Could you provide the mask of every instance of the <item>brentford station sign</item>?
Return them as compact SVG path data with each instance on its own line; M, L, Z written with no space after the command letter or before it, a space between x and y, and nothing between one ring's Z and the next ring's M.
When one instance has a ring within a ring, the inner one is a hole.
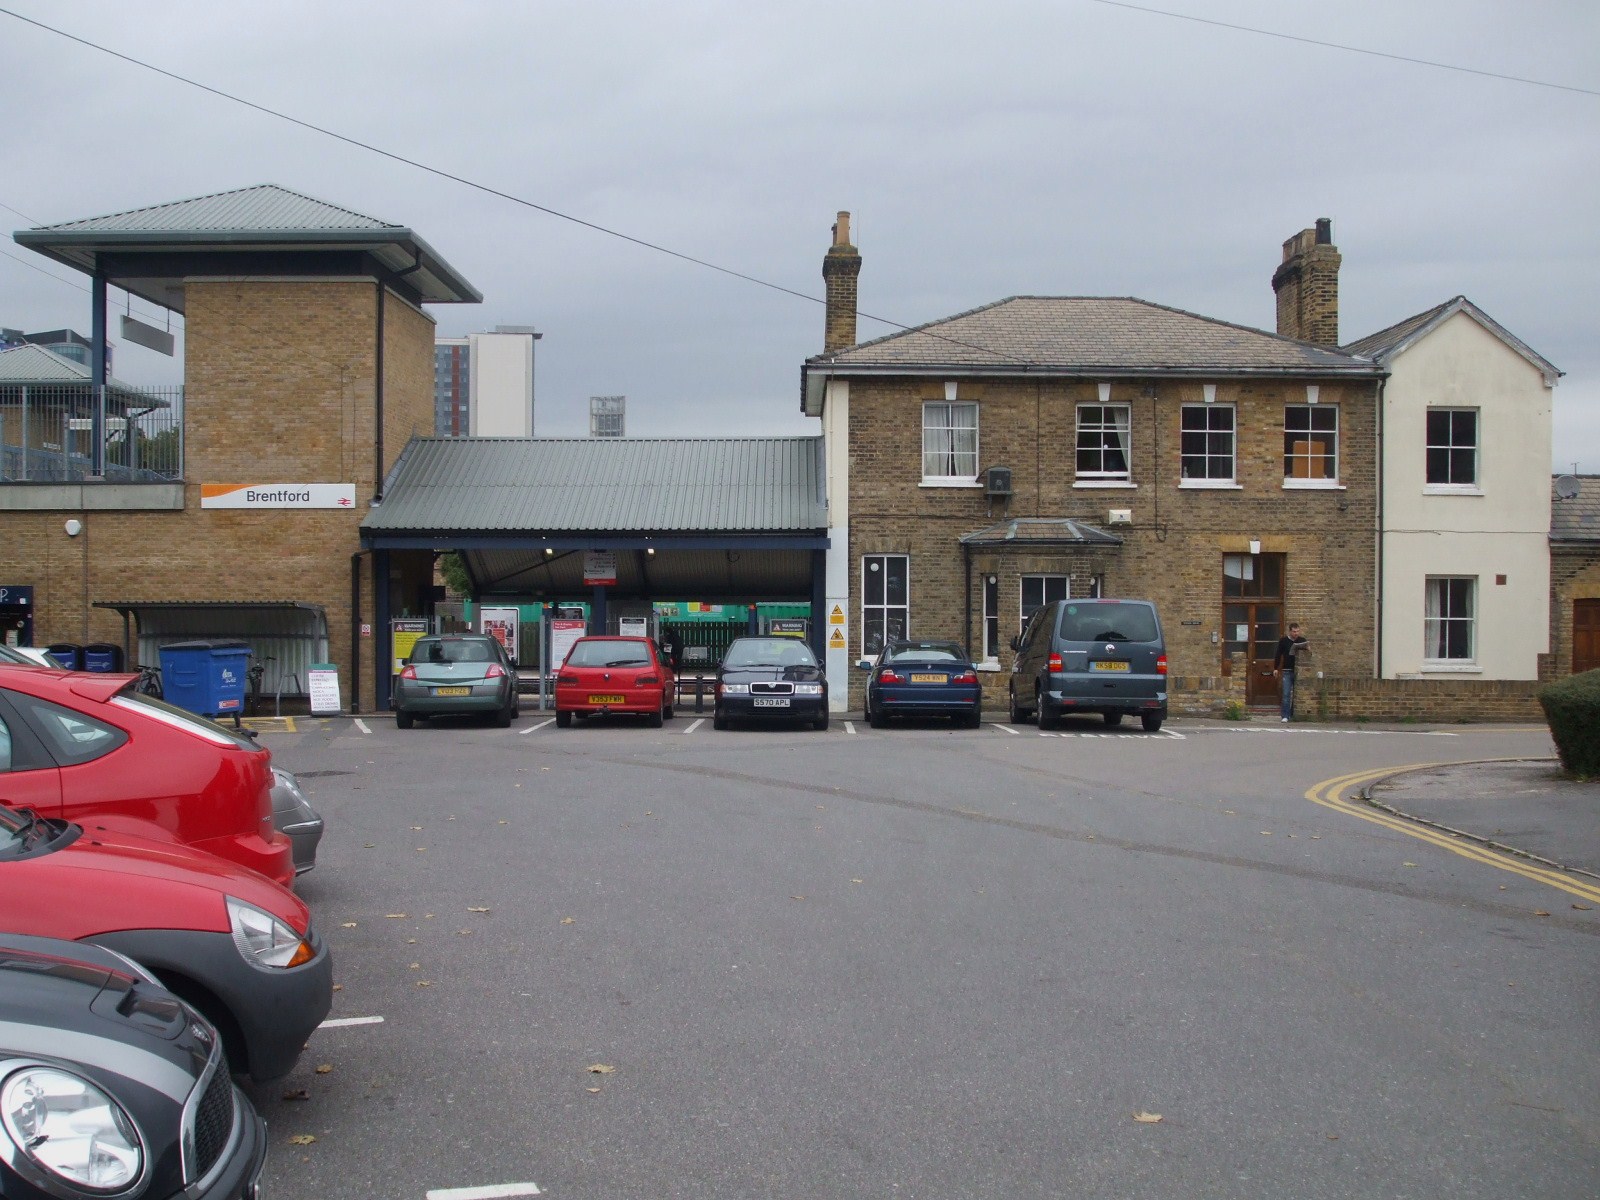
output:
M353 509L355 505L355 486L350 484L307 483L203 483L201 487L201 507L205 509Z

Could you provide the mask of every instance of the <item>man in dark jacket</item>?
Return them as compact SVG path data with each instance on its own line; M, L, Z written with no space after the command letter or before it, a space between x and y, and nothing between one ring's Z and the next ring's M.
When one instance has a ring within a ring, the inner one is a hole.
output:
M1274 675L1280 682L1280 722L1287 723L1292 719L1297 655L1305 650L1309 640L1302 636L1298 623L1291 623L1285 636L1279 639L1273 663Z

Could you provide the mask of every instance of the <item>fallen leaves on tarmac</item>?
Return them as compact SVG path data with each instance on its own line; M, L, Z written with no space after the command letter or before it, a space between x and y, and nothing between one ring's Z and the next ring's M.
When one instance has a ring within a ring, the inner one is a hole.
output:
M292 1145L309 1145L315 1143L317 1140L316 1136L311 1134L299 1134L291 1136L287 1139L288 1143Z
M611 1065L595 1063L589 1066L586 1070L590 1073L605 1075L615 1073L616 1068Z
M1151 1124L1164 1122L1164 1118L1162 1114L1151 1113L1142 1111L1137 1111L1132 1114L1132 1119L1139 1123Z

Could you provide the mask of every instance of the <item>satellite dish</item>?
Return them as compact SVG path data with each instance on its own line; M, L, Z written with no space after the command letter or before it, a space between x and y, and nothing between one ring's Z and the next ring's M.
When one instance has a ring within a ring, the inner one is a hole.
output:
M1568 500L1578 497L1580 490L1580 483L1576 476L1567 474L1556 477L1554 484L1555 493L1558 500Z

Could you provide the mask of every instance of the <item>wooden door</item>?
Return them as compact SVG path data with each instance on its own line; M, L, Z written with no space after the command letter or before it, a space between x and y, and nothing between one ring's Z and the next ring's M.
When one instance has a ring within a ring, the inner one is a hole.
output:
M1581 599L1573 601L1573 648L1572 671L1577 673L1600 668L1600 599Z
M1223 630L1220 640L1223 656L1243 653L1246 673L1246 703L1250 705L1277 705L1280 687L1272 672L1277 643L1284 629L1285 554L1223 555L1222 606Z

